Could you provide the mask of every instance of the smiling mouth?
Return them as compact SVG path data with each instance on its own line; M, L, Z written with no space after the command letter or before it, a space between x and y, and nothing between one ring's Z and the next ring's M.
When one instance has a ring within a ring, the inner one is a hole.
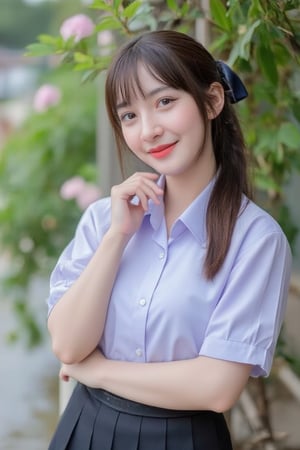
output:
M167 156L172 152L175 147L177 143L177 142L174 143L166 145L162 145L157 147L153 149L149 152L153 157L158 159L163 158Z

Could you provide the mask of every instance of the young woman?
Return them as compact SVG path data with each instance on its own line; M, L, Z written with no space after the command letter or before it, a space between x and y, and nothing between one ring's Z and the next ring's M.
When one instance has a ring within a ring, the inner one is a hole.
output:
M102 199L90 206L81 219L74 238L62 254L52 274L48 324L55 354L62 363L60 378L67 380L71 377L78 382L50 445L50 450L230 450L232 446L223 413L234 405L250 376L268 376L286 305L291 263L289 245L280 227L269 215L250 200L244 143L239 124L231 104L246 96L245 88L238 77L223 63L215 61L203 46L187 35L172 31L156 31L136 38L120 50L107 73L106 104L120 153L130 151L154 170L134 174L111 190L111 197Z

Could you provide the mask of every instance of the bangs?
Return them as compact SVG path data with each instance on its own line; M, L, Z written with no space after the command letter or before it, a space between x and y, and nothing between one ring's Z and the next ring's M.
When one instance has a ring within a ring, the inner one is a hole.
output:
M130 61L128 57L125 61L120 61L118 65L115 70L115 75L111 87L112 103L117 106L120 103L130 104L134 98L140 95L144 96L144 94L138 74L138 68L139 60Z
M146 52L140 52L134 51L126 53L119 59L114 67L113 75L109 81L110 105L114 105L115 113L116 114L117 105L121 103L130 104L132 100L140 96L145 97L145 96L138 73L139 66L143 65L148 72L156 79L166 85L176 89L189 89L185 86L186 81L185 77L180 76L181 71L176 67L178 63L171 58L169 52L165 52L164 58L162 57L160 48L159 54L154 48L148 48Z

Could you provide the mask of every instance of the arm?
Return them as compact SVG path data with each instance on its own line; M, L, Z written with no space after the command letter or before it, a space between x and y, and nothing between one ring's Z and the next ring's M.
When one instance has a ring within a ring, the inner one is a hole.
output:
M52 340L52 345L54 353L62 362L69 363L79 362L85 358L94 350L102 336L108 306L111 293L123 252L129 240L139 227L150 198L155 202L159 202L158 197L162 192L155 182L158 176L151 173L140 173L134 175L121 184L113 188L111 198L112 202L111 225L89 263L75 282L65 293L53 309L48 320L48 327ZM139 205L132 205L130 201L135 194L141 199Z
M108 231L92 258L89 264L78 279L63 296L53 309L48 320L48 327L52 340L52 345L53 351L60 361L67 363L78 362L84 358L95 348L101 337L104 325L110 294L122 254L126 244L127 240L121 235Z
M70 376L91 387L100 388L110 391L117 395L139 402L159 407L173 409L200 410L213 410L219 412L223 412L229 409L234 405L247 382L251 369L251 365L237 363L201 356L194 359L171 362L153 363L137 363L107 360L100 352L96 350L85 360L79 364L71 365L63 365L60 376L64 379Z

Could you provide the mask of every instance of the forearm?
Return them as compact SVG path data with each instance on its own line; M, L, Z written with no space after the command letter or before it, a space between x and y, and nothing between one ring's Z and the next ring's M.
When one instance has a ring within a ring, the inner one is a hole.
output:
M62 373L75 379L91 387L101 388L123 397L142 403L164 408L186 410L207 410L224 411L232 407L238 398L248 379L251 369L250 365L235 363L201 356L193 359L172 362L150 363L138 363L108 360L96 349L92 354L79 364L62 366Z
M97 345L102 335L105 322L108 305L113 285L119 266L122 254L127 243L128 239L122 235L108 232L103 238L102 242L89 263L78 279L63 296L53 309L48 320L48 327L52 340L53 351L62 362L68 363L72 363L80 361L93 351Z
M136 363L113 361L106 360L106 365L100 373L100 383L101 387L118 395L143 403L165 408L173 409L225 411L235 403L248 379L250 370L250 366L203 357L198 357L194 359L173 362L153 363Z

